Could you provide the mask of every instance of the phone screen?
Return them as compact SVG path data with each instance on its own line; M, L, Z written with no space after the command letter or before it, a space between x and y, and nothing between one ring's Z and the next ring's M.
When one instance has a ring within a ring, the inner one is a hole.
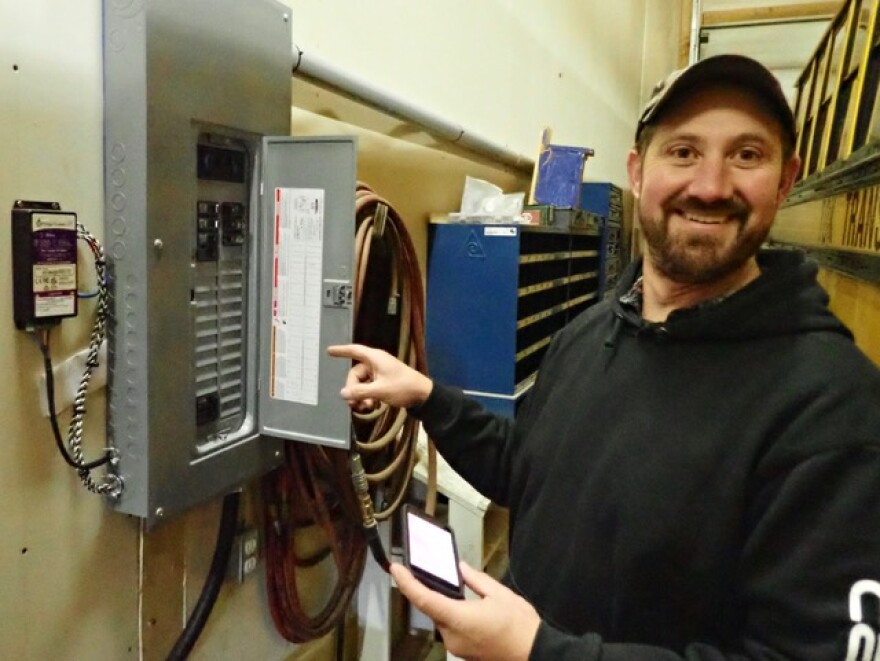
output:
M450 530L407 508L405 512L406 519L407 551L409 565L416 575L427 581L428 586L453 596L460 597L462 590L460 574L458 568L454 537Z

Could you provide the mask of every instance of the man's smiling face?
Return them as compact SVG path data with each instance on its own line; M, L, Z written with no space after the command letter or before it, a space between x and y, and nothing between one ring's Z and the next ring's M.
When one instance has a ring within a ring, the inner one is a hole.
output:
M674 281L684 284L700 284L715 281L745 268L767 236L779 205L788 194L799 165L796 156L784 162L780 124L747 92L735 87L717 86L692 94L685 103L669 109L657 121L644 153L630 152L628 166L632 187L637 198L641 225L647 244L647 256L657 272Z

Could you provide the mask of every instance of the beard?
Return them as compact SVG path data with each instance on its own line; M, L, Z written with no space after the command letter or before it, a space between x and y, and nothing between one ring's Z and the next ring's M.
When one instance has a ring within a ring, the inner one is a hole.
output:
M708 203L692 197L677 197L664 204L659 218L652 218L644 214L640 206L641 226L652 263L659 272L674 281L685 284L704 284L724 277L738 270L756 254L769 232L769 227L750 227L747 222L752 210L749 204L737 197L712 203ZM687 215L726 216L725 223L736 223L737 229L733 242L723 241L718 237L689 234L682 232L671 234L669 230L669 218L677 210Z

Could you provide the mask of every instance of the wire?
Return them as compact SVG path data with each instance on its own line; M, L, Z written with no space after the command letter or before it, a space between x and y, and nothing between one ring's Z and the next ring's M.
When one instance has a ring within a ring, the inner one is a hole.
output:
M93 254L98 287L93 297L96 301L95 319L90 339L84 372L74 397L66 447L62 439L55 402L54 372L50 349L50 325L31 330L31 334L42 354L45 372L47 405L54 439L59 452L67 464L76 470L83 485L91 492L115 498L121 495L124 485L122 479L109 469L99 483L91 477L90 470L105 465L113 466L117 455L114 449L107 449L103 457L92 461L85 461L82 449L82 441L88 388L93 372L99 365L99 354L106 332L106 321L108 313L108 294L105 257L101 244L81 223L77 223L77 237L85 242Z
M68 452L61 435L57 417L57 413L55 405L54 378L52 362L48 344L50 329L45 329L45 337L35 330L32 334L42 353L45 371L46 387L46 393L51 427L56 445L65 462L70 466L78 470L87 472L95 468L109 463L112 458L112 453L108 451L102 458L87 462L77 461Z
M224 497L217 539L211 565L199 598L186 624L168 657L167 661L183 661L189 654L202 631L212 611L224 580L238 523L238 515L240 500L240 492L236 491Z

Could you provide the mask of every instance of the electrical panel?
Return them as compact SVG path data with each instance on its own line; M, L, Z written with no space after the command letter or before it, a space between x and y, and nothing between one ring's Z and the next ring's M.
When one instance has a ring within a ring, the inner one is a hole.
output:
M234 488L281 463L283 441L290 440L349 447L349 413L338 394L349 365L325 355L326 345L351 341L352 313L350 298L339 303L331 294L351 288L354 228L355 144L352 137L294 138L289 136L292 53L289 8L273 0L144 0L133 2L104 1L105 139L105 237L110 285L108 440L118 453L117 471L124 488L112 507L145 518L149 525Z

